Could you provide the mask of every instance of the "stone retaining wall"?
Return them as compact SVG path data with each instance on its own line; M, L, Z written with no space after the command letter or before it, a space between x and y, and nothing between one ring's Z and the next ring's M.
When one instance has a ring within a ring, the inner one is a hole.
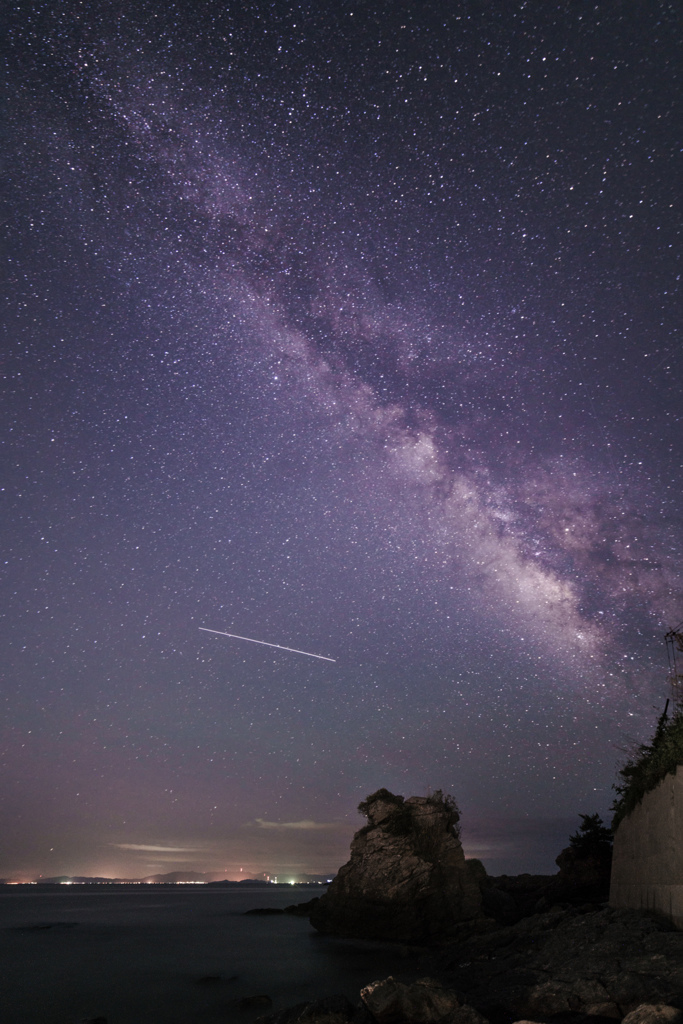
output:
M610 892L610 906L617 907L654 910L667 916L679 929L683 929L683 765L678 767L676 773L667 775L618 826L615 836Z

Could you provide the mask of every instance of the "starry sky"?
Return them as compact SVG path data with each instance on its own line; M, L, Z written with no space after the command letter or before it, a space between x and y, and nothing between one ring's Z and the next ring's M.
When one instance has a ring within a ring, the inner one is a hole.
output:
M680 10L665 0L596 3L519 0L245 1L16 2L5 13L6 94L3 169L2 511L0 876L15 878L73 874L138 877L162 871L327 873L345 862L360 800L381 785L406 796L444 789L461 806L463 846L493 872L552 871L580 812L609 815L616 769L634 743L647 738L668 693L663 633L683 620L680 374ZM204 626L326 656L334 663L202 632Z

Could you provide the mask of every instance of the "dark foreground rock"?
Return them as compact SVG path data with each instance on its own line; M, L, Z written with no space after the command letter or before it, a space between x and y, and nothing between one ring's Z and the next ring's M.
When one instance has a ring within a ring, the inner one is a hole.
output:
M482 912L500 924L509 925L535 913L541 913L558 904L569 904L575 907L591 904L597 907L609 900L612 854L611 834L597 815L580 815L583 821L576 834L570 837L570 845L561 851L555 862L560 870L554 875L488 876L483 864L476 860L468 860L468 867L476 878L482 892Z
M341 868L327 891L312 909L310 919L313 926L322 932L367 939L386 939L399 942L420 943L458 932L458 926L481 917L481 894L479 884L468 868L455 827L459 817L454 802L438 793L430 797L412 797L406 800L383 789L369 797L360 807L369 823L353 836L350 861Z
M615 1003L590 1003L591 998L609 999L609 990L596 978L573 979L569 982L545 981L542 993L537 986L521 1001L531 1013L521 1017L511 1007L506 1011L494 1006L489 1019L457 991L432 978L423 978L408 984L391 977L373 982L361 990L361 1003L355 1006L342 994L298 1005L258 1019L257 1024L486 1024L498 1020L524 1024L606 1024L614 1020L622 1020L622 1015ZM676 1005L660 1002L638 1004L623 1018L623 1024L683 1024L683 1011Z
M473 1007L462 1004L456 992L443 986L436 980L425 977L408 986L390 977L381 981L373 983L361 990L361 999L376 1024L435 1024L448 1021L448 1024L488 1024L485 1020Z
M675 1007L662 1004L643 1004L630 1013L623 1019L623 1024L681 1024L683 1021L683 1011Z
M609 896L612 849L608 846L594 853L578 850L570 846L562 850L556 859L559 871L553 883L557 889L575 893L587 901L591 901L596 898L607 900Z
M371 1024L371 1017L369 1022L360 1008L353 1005L349 999L343 994L334 994L314 1001L300 1003L269 1015L257 1018L256 1024L337 1024L358 1019L358 1024Z
M581 1014L619 1020L643 1004L666 1004L683 1010L683 933L674 931L668 921L634 911L586 908L556 907L548 912L528 917L509 927L497 928L424 956L421 966L444 981L492 1022L508 1022L516 1020L545 1021L562 1014Z
M477 862L467 861L468 865L477 878L482 893L482 913L502 925L516 924L521 918L548 911L553 905L564 904L576 907L591 905L596 908L607 903L609 892L609 882L602 879L586 881L587 873L565 873L561 870L557 875L537 875L523 874L515 876L488 876L482 866L481 871L477 870ZM558 864L568 851L563 851L557 859Z
M310 917L319 901L320 897L314 897L310 900L303 903L291 905L285 908L284 912L290 915L310 918Z
M444 988L437 980L424 978L408 986L390 977L373 983L361 990L361 1003L355 1006L343 995L335 995L308 1003L303 1003L258 1019L256 1024L489 1024L473 1007L461 1003L455 992ZM656 1024L669 1024L663 1020Z
M369 983L362 991L362 1001L355 1007L338 1002L333 1010L324 1000L303 1005L262 1020L272 1024L344 1024L484 1024L611 1024L683 1024L683 931L676 931L668 920L648 913L586 904L579 906L557 905L544 912L529 915L507 927L479 917L468 935L444 940L440 946L397 950L396 976ZM520 884L521 891L535 894L549 883L542 877L527 876ZM414 980L419 973L430 976Z

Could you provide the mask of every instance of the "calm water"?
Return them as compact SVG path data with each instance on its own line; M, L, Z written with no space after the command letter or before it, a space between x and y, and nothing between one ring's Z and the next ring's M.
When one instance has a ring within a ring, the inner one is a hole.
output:
M256 1017L295 1003L340 991L356 1002L361 986L391 973L410 978L412 962L401 950L387 946L321 937L303 919L285 916L244 917L244 911L258 906L282 907L320 895L320 888L226 890L173 886L142 890L97 889L73 886L56 891L0 890L0 1019L5 1024L72 1024L102 1015L111 1024L187 1024L221 1022L225 1024L250 1024ZM268 994L273 1003L242 1011L235 1005L241 998Z

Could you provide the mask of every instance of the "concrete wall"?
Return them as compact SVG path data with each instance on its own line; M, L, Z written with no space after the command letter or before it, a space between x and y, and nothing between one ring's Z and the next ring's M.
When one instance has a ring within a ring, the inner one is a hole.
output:
M683 929L683 764L676 772L665 777L655 789L645 795L641 803L620 823L614 838L614 854L611 877L610 906L654 910L668 916L679 929Z

